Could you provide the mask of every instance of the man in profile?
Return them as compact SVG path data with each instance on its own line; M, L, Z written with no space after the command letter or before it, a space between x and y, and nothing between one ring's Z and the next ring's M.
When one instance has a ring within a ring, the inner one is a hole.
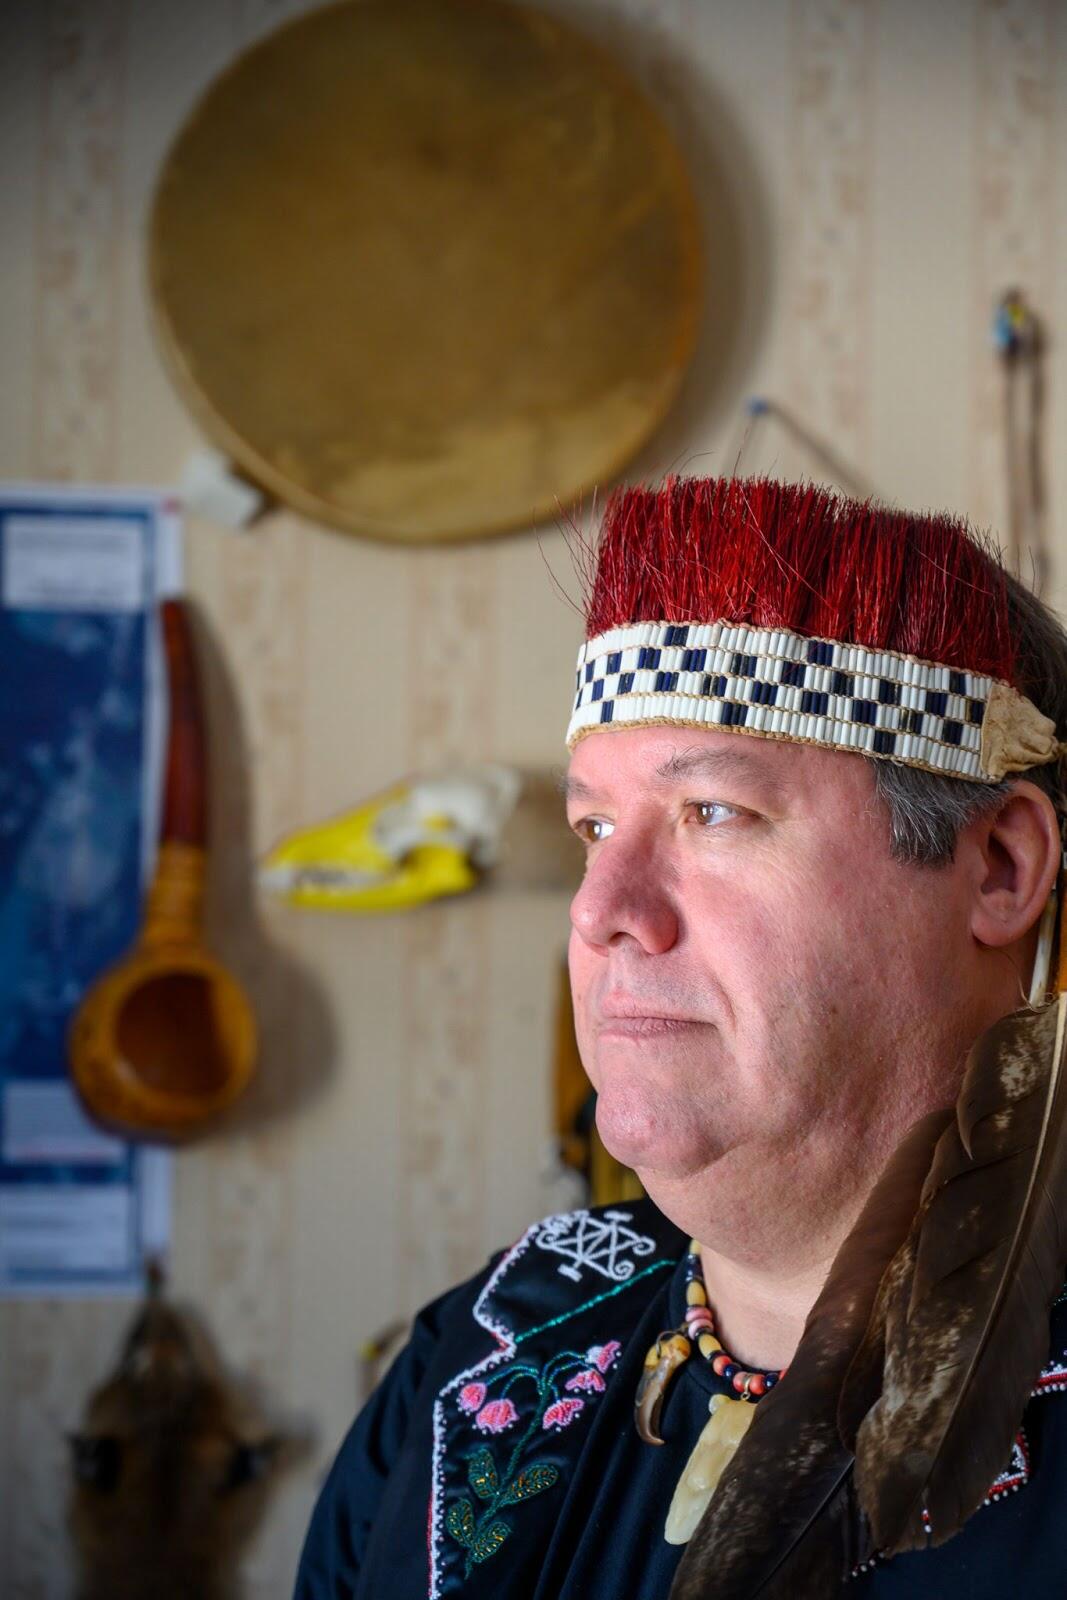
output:
M573 902L570 965L578 1037L606 1147L641 1175L648 1201L547 1219L416 1319L410 1342L342 1445L310 1526L297 1583L297 1600L488 1596L514 1600L667 1600L688 1540L695 1550L678 1582L686 1597L721 1592L695 1548L718 1549L739 1493L749 1493L754 1561L792 1547L791 1498L810 1463L786 1448L750 1492L736 1475L755 1453L759 1407L807 1426L805 1381L823 1285L853 1271L848 1241L879 1175L917 1123L904 1154L918 1173L913 1199L897 1165L875 1208L883 1234L894 1202L906 1210L869 1285L844 1295L856 1316L908 1234L922 1175L950 1136L969 1051L1001 1019L1046 995L1051 902L1061 858L1061 736L1067 728L1067 641L1057 621L959 523L840 500L818 489L755 481L691 480L617 494L604 519L568 737L567 818L588 851L585 878ZM1067 1314L1051 1306L1064 1277L1059 1265L1018 1323L1017 1350L1040 1349L1005 1435L993 1428L988 1488L949 1539L885 1559L854 1496L846 1446L841 1490L857 1533L833 1586L778 1591L990 1600L1016 1585L1033 1597L1067 1593L1067 1548L1056 1533L1067 1454ZM994 1177L967 1216L1006 1213L1017 1201ZM956 1446L980 1461L990 1437Z

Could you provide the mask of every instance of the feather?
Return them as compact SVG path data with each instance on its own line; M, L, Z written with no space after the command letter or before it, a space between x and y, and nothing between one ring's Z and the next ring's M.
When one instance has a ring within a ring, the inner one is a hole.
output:
M952 1115L947 1111L932 1114L916 1124L895 1153L838 1253L824 1287L807 1320L797 1352L785 1378L757 1404L755 1417L689 1544L670 1593L673 1600L802 1600L809 1596L825 1600L868 1553L851 1489L852 1454L842 1446L837 1427L838 1400L844 1376L865 1332L882 1276L911 1225L934 1147ZM873 1372L871 1402L877 1396L881 1369Z
M997 1023L972 1049L955 1117L940 1140L910 1236L888 1275L882 1302L885 1353L883 1392L856 1430L856 1487L877 1547L887 1555L949 1539L982 1502L1007 1459L1025 1404L1047 1353L1049 1309L1063 1285L1067 1246L1067 1082L1063 1061L1067 1032L1067 996L1041 1012L1019 1012ZM851 1393L851 1372L842 1395L841 1418L845 1439L865 1405Z

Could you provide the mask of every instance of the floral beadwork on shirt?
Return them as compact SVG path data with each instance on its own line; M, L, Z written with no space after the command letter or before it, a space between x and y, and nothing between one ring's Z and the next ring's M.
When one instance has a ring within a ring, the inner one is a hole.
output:
M674 1270L682 1236L645 1201L636 1201L632 1210L594 1209L545 1218L531 1226L495 1263L470 1310L476 1341L468 1363L439 1388L433 1407L433 1447L427 1527L428 1600L457 1600L460 1594L492 1597L503 1580L489 1558L504 1547L502 1567L524 1565L564 1509L569 1466L580 1456L592 1414L600 1409L629 1334L643 1314L655 1279ZM534 1511L523 1511L524 1502L536 1499ZM603 1342L603 1334L607 1327L617 1336Z
M466 1458L469 1493L450 1504L444 1521L447 1532L466 1552L465 1574L497 1553L511 1533L511 1521L501 1514L551 1488L560 1478L556 1464L536 1459L544 1433L572 1426L591 1398L605 1390L605 1377L617 1360L621 1344L615 1340L589 1348L583 1355L567 1349L554 1355L542 1369L517 1360L481 1380L464 1384L456 1397L456 1408L470 1418L473 1447ZM476 1442L479 1436L512 1435L495 1449L487 1442Z

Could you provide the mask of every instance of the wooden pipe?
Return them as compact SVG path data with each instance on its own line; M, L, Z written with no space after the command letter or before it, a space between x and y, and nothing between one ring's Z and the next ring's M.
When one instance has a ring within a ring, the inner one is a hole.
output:
M247 1085L255 1064L256 1028L250 1005L240 985L203 944L202 916L207 857L207 760L203 717L190 629L184 603L168 599L160 607L169 696L169 721L160 840L155 873L147 894L142 930L136 945L91 988L73 1019L68 1046L74 1083L93 1118L135 1138L179 1139L188 1137L235 1099Z

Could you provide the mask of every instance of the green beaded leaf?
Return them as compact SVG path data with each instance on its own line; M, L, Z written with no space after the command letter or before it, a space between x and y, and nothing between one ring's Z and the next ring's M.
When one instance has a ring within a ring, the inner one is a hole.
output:
M472 1547L471 1554L474 1562L479 1564L487 1560L498 1551L511 1531L508 1525L502 1521L496 1521L476 1536Z
M559 1472L553 1464L535 1464L521 1471L508 1485L501 1503L505 1505L517 1504L534 1496L551 1487L558 1480Z
M471 1548L474 1538L475 1519L473 1507L468 1500L464 1499L453 1504L447 1512L446 1525L448 1531L464 1548Z
M468 1468L468 1476L470 1485L476 1494L483 1500L489 1500L496 1494L499 1482L496 1467L490 1450L485 1445L474 1452L469 1461Z

